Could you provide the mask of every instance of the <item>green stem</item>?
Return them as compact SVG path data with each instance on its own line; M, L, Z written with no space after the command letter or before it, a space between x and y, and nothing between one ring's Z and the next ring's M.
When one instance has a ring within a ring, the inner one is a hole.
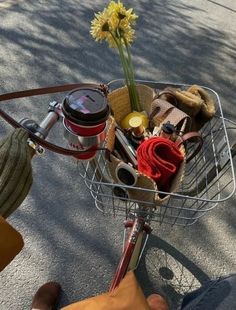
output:
M134 99L136 103L137 107L137 111L141 111L141 109L139 97L136 87L134 72L134 69L132 61L130 49L128 43L126 39L124 38L125 45L128 57L128 59L130 66L130 73L132 77L131 79L132 83L132 86L134 94Z
M114 34L110 31L110 35L111 34L118 49L119 53L122 66L124 73L126 84L127 86L129 83L128 78L128 74L127 67L125 59L122 48L122 44L119 39L118 41Z
M129 79L129 72L127 64L124 53L123 52L122 46L119 46L118 48L121 61L124 73L127 86L130 84Z
M126 52L126 56L125 54L125 50L123 49L122 38L120 38L120 51L119 49L121 59L123 60L125 75L126 73L126 83L129 93L130 101L132 110L138 111L139 109L136 98L135 93L136 90L134 89L133 84L134 84L132 80L132 72L130 72L130 65L129 60Z
M121 37L119 32L117 28L118 42L118 47L120 56L122 63L122 64L126 78L126 80L128 83L129 85L129 65L127 61L126 57L124 53L123 46L122 37Z
M123 68L124 73L126 81L126 84L128 89L131 106L132 111L133 110L137 110L136 101L135 103L135 98L132 86L132 80L131 82L132 76L130 75L129 64L127 57L124 52L122 41L122 38L119 38L119 42L118 47L121 61Z
M137 105L137 101L135 99L135 91L133 87L132 78L132 73L131 75L128 59L124 52L123 48L121 48L122 57L124 60L126 70L127 78L127 86L129 93L130 101L132 110L136 110L136 112L138 108Z
M116 34L110 31L110 35L111 34L118 49L122 66L123 68L126 84L128 89L131 107L133 111L141 111L138 94L137 91L134 79L134 72L131 57L131 55L127 41L122 36L120 33L119 28L116 29ZM124 48L125 45L125 50Z

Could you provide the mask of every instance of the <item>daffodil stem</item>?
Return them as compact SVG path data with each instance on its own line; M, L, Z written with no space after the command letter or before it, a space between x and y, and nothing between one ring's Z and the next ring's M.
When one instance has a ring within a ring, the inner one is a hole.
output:
M125 57L123 52L122 45L119 35L119 33L118 32L118 37L119 39L116 38L115 34L112 34L114 33L110 31L110 35L111 34L118 49L121 62L124 73L125 79L125 81L128 88L129 83L129 79L128 66L127 66Z
M130 65L129 57L126 50L126 54L128 55L125 55L122 44L119 44L118 48L122 65L126 81L127 88L128 88L131 106L132 110L136 111L140 111L139 102L139 100L135 84L134 80L134 76L132 68L131 69Z
M136 104L137 108L137 111L141 111L141 109L139 97L136 87L135 82L134 71L133 64L132 62L130 49L126 39L124 38L125 45L128 58L129 65L131 77L131 87L133 88L133 92L134 100Z
M122 47L120 46L118 46L119 53L121 61L121 62L123 69L124 73L127 86L128 88L129 82L129 74L126 61L123 51Z
M124 73L126 84L128 89L131 107L132 111L141 111L138 94L137 91L134 78L134 72L131 57L131 55L128 44L124 37L120 34L119 28L117 28L115 33L110 32L117 46L119 52L120 58ZM124 48L125 45L125 50Z

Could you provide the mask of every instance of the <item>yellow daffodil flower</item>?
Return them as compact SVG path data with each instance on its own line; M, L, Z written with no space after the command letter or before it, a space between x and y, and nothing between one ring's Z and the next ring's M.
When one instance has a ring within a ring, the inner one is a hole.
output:
M138 17L137 15L133 13L133 9L131 8L127 10L121 1L116 2L112 0L105 9L101 12L97 13L91 23L91 27L90 32L93 38L97 41L101 41L105 40L110 47L119 49L118 50L125 77L127 88L128 86L130 100L133 110L139 111L140 107L139 100L135 85L133 68L131 60L131 55L130 51L129 46L133 41L135 32L132 27Z
M111 1L107 7L102 12L96 13L94 18L91 23L91 30L90 32L92 36L96 41L100 41L105 40L108 42L110 47L117 47L117 42L116 44L115 38L121 40L121 44L125 44L125 42L129 44L133 42L135 30L131 27L135 22L138 17L137 15L133 13L133 9L126 10L123 4L119 1L116 3L115 1Z

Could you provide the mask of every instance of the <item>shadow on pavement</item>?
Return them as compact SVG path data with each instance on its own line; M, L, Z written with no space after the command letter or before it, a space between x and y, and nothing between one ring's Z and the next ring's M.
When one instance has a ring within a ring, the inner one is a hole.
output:
M34 160L34 184L27 201L10 219L25 236L25 248L22 252L3 274L1 287L5 288L3 304L10 309L26 309L31 297L41 283L49 279L58 280L66 290L62 304L87 297L106 290L119 257L122 219L107 220L94 209L92 199L78 177L74 164L62 157L49 153L45 157ZM103 1L62 1L52 0L46 3L29 0L12 7L7 11L0 11L1 25L1 92L51 85L87 81L106 82L123 76L117 54L105 45L94 42L89 33L90 22L95 12L103 9ZM153 2L143 0L135 2L135 11L139 16L136 29L137 37L132 47L134 64L137 79L170 81L178 83L195 83L208 86L217 91L222 99L225 114L235 119L234 99L235 51L234 37L228 30L216 25L207 15L214 16L203 7L178 1L164 0ZM194 238L178 230L172 232L171 243L176 245L179 251L161 238L152 236L138 272L138 276L146 294L152 293L157 286L173 299L173 304L177 304L184 293L198 286L208 279L207 273L227 272L235 266L235 255L227 247L230 241L233 249L236 228L234 218L235 210L233 202L227 205L227 210L221 208L211 220L203 220L194 230ZM38 98L3 106L17 118L30 117L37 119L44 115L49 101ZM50 135L51 141L61 143L57 131ZM188 254L182 255L183 239L188 246ZM11 302L13 284L16 301ZM126 1L127 6L134 6L134 1ZM1 133L8 131L1 127ZM205 245L205 235L209 244ZM194 262L187 257L195 257ZM223 238L227 232L227 241Z
M235 47L233 39L223 30L205 24L204 18L196 21L193 16L198 13L205 17L207 13L203 8L199 8L193 5L163 0L153 4L150 10L150 3L146 1L136 3L135 10L139 16L137 23L136 39L132 48L134 64L136 71L136 77L157 80L163 80L176 82L205 84L219 92L222 97L230 102L234 95L232 84L232 76L234 76L234 69L232 65L235 61ZM17 55L19 63L24 63L26 70L20 80L16 70L16 76L24 88L27 83L31 78L40 85L53 84L64 81L70 82L86 79L105 82L123 75L117 54L104 44L99 44L92 39L89 33L90 24L95 12L102 9L101 5L95 4L91 1L77 5L73 1L69 1L66 6L53 0L48 7L44 7L39 3L28 1L22 9L16 6L11 8L12 13L17 13L25 16L25 23L16 28L3 29L1 33L3 43L10 44L12 53ZM9 63L2 59L2 65L7 67ZM127 6L133 6L133 2L127 0ZM32 20L28 26L28 20Z

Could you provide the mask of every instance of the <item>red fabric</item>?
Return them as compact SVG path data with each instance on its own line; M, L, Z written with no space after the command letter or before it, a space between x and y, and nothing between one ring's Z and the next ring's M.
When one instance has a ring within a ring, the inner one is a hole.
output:
M157 183L158 189L164 191L168 192L171 184L171 181L178 169L184 158L182 154L176 144L172 141L168 139L161 137L152 137L145 141L138 147L137 152L138 170L142 173L150 177Z

